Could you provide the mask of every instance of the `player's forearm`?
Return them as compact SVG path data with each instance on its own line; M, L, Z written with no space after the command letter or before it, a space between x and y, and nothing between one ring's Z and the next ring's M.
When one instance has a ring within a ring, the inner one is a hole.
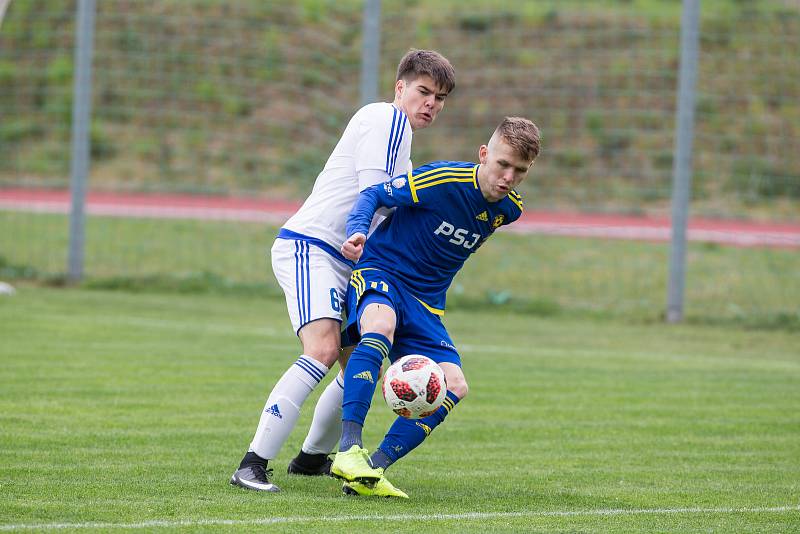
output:
M349 237L357 233L367 234L374 215L378 207L382 205L380 195L382 185L374 185L362 191L348 217L346 225L347 236Z

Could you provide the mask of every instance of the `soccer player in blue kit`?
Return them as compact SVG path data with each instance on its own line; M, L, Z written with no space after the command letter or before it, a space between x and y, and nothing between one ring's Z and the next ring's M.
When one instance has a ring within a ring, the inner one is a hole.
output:
M352 341L360 340L349 359L344 375L344 389L342 435L338 453L331 468L332 475L345 481L343 490L349 494L408 497L385 478L384 470L419 445L445 418L465 396L468 389L458 353L441 320L445 306L446 291L464 263L496 229L517 220L522 212L522 199L514 189L525 179L540 150L540 135L537 126L528 119L507 116L497 128L488 143L479 148L479 163L441 161L428 164L405 175L363 190L347 221L347 239L342 246L343 256L358 262L352 274L346 297L348 320L345 331ZM416 421L398 417L373 455L363 448L362 431L384 357L392 361L406 354L422 354L436 361L444 370L448 391L444 403L434 414ZM374 213L379 207L396 208L393 214L376 229L367 242L366 235Z
M284 292L291 324L302 345L302 354L292 362L270 392L247 451L230 479L230 484L246 489L265 492L281 491L272 479L273 469L267 467L277 457L298 421L301 407L337 360L344 362L345 354L340 355L341 299L345 294L353 265L338 251L346 236L346 218L363 189L406 174L411 170L411 146L414 133L431 125L443 108L446 98L455 85L455 70L446 58L433 50L410 50L399 63L392 102L379 102L365 105L351 118L302 207L283 225L271 249L271 262L276 278ZM328 456L339 439L343 389L338 375L319 396L311 427L299 453L289 464L287 470L289 474L326 475L331 464Z

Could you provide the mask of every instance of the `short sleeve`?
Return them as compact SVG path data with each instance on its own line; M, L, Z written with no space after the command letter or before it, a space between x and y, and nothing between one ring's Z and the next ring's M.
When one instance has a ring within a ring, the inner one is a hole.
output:
M365 109L359 125L359 137L356 148L355 159L355 169L357 173L364 170L382 170L391 177L407 173L409 164L412 133L410 126L405 114L393 105L385 104L371 106Z

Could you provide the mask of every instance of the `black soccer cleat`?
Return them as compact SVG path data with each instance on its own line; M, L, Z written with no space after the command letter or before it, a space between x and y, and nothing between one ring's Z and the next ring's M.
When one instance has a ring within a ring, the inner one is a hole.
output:
M330 470L333 460L326 454L309 454L302 451L288 464L287 473L292 475L315 476L330 476Z
M273 470L267 469L261 465L249 465L239 469L231 476L230 484L236 486L246 489L257 491L272 492L279 492L280 488L271 481Z

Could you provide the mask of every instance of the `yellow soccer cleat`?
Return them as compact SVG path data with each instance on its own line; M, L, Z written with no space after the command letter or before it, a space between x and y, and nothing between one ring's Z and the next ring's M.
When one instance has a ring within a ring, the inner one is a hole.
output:
M348 495L384 497L392 497L408 499L409 498L407 494L393 485L385 476L382 476L378 482L371 488L359 482L345 482L341 490ZM377 470L382 472L382 468Z
M331 467L330 475L348 482L359 482L365 486L372 487L381 479L383 471L372 467L369 460L369 455L367 450L354 444L348 451L342 452L338 452Z

